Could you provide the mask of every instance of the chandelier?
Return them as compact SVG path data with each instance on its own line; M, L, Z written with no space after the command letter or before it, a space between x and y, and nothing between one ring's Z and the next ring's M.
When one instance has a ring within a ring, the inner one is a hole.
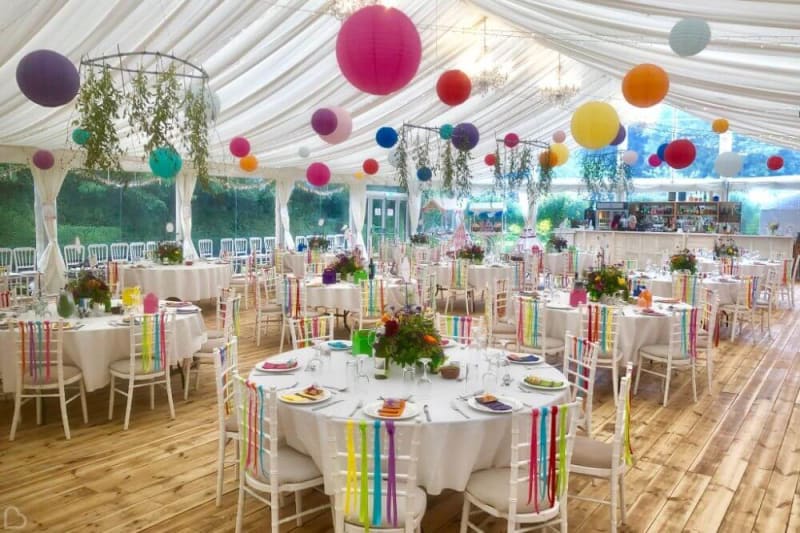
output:
M472 86L475 91L483 95L485 95L494 90L502 88L508 80L509 74L507 68L494 63L490 56L487 43L486 24L486 19L484 16L483 21L483 47L481 55L477 63L477 67L471 77Z
M559 53L558 58L556 84L544 84L539 87L539 93L544 101L552 105L560 107L564 107L576 96L580 89L577 85L563 83L561 76L561 58Z
M344 20L357 11L365 7L378 4L380 0L331 0L325 8L325 12L340 20Z

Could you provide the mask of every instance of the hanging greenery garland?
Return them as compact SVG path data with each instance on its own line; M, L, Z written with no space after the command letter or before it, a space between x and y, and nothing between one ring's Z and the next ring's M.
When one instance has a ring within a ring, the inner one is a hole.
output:
M123 153L114 121L118 118L122 94L114 85L110 67L102 67L98 73L94 67L89 67L79 93L77 101L77 110L80 117L71 124L92 133L82 147L85 151L84 165L87 169L100 170L120 170L119 160Z
M582 176L588 192L592 195L596 195L621 191L630 192L632 188L631 166L621 160L622 153L616 151L597 153L584 153L581 160Z

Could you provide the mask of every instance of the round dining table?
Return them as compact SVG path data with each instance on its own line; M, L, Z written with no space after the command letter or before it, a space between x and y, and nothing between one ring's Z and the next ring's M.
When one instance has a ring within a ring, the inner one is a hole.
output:
M285 270L290 272L299 277L303 277L305 274L305 266L308 261L308 252L289 252L283 255L283 266ZM332 264L336 259L336 254L327 252L320 255L323 264L327 265Z
M737 259L738 276L756 276L760 278L765 279L770 269L777 269L779 274L782 267L782 263L778 261L755 260L749 259ZM720 271L720 261L706 258L699 258L697 262L698 272L715 274Z
M557 253L545 253L543 259L543 265L545 269L554 274L559 274L567 272L567 263L569 256L569 252L559 252ZM594 264L594 257L591 253L578 251L577 254L577 269L574 264L572 272L582 273L590 269Z
M467 269L468 281L469 286L477 290L483 290L487 287L493 288L498 280L506 280L510 282L513 272L511 265L501 264L470 264ZM452 264L441 264L435 267L437 283L443 286L449 286L452 275Z
M361 297L359 284L342 281L331 284L323 284L320 276L316 277L307 283L307 302L310 307L321 307L351 312L360 312ZM385 288L385 305L397 308L417 304L417 281L411 280L406 284L399 278L386 279Z
M728 276L718 276L714 275L700 279L700 285L699 289L703 287L711 289L715 291L719 300L720 305L731 304L736 303L737 292L742 283L742 280ZM673 298L673 283L671 275L662 275L645 275L648 277L634 276L634 284L637 279L641 279L644 284L650 288L653 295L658 297L667 298Z
M347 377L347 361L355 358L345 351L333 351L330 356L322 356L323 363L317 372L306 372L306 367L314 352L313 347L291 351L269 359L270 363L297 359L296 371L288 373L266 373L254 367L248 378L259 385L288 391L316 384L332 392L331 397L323 403L306 405L279 402L280 431L290 446L310 456L320 470L327 476L329 455L326 450L327 442L326 421L332 417L338 419L371 420L363 408L386 397L403 398L412 395L408 401L419 414L412 419L422 423L417 482L430 494L438 494L447 489L464 491L471 472L487 468L508 465L510 461L510 417L507 413L486 413L472 408L462 398L483 392L483 375L489 366L479 351L455 345L445 350L451 361L466 361L473 367L472 378L461 381L444 379L439 375L431 375L432 384L429 397L416 385L404 386L401 369L393 365L388 379L378 381L371 376L371 357L364 358L367 379L362 379L356 389ZM513 381L507 386L498 383L495 392L496 397L510 397L520 402L520 409L527 410L564 402L568 398L567 388L550 391L522 391L519 385L526 375L533 374L548 379L566 382L564 374L543 362L533 365L511 365L499 367L501 377L507 370ZM326 492L331 492L330 480L326 478ZM424 413L424 405L428 406L429 420Z
M229 287L232 274L232 268L230 263L220 262L200 262L187 265L129 264L119 266L120 287L132 287L139 286L143 294L152 293L163 299L175 297L185 301L197 301L215 298L219 295L219 289Z

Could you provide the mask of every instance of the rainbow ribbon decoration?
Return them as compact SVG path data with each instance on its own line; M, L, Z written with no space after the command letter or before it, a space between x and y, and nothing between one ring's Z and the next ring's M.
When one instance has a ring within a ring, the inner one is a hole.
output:
M364 312L366 316L380 316L385 308L385 292L382 280L373 280L362 281L362 301L365 306Z
M389 444L388 443L387 481L386 507L387 521L391 523L394 528L398 527L398 518L397 488L396 469L395 427L394 421L389 420L384 423L387 431Z
M346 516L350 515L351 502L353 502L353 509L355 509L355 502L357 498L358 487L357 482L355 449L354 424L353 419L346 422L346 440L347 462L347 469L345 493L344 512Z
M519 310L518 315L519 319L517 329L517 338L520 343L527 346L538 346L539 330L539 306L538 302L530 299L519 299Z
M361 444L360 448L361 452L360 492L360 502L359 517L365 532L369 531L370 524L369 517L369 485L367 435L367 428L366 421L362 420L359 425L361 437Z
M142 322L142 359L143 369L147 372L154 370L159 371L163 370L166 366L165 318L165 314L161 313L162 314L144 315Z
M374 463L373 484L373 507L372 526L380 526L382 519L382 510L381 506L382 494L381 455L381 440L380 436L381 430L381 424L380 420L375 420L373 432L373 459Z
M613 348L614 312L607 307L593 304L587 305L588 319L587 333L589 342L597 342L601 350L601 353L609 353Z
M0 308L6 308L10 307L11 303L11 292L7 290L7 291L0 292Z
M327 334L327 322L324 317L312 317L299 320L299 326L302 337L307 339L301 342L301 347L307 347L312 345L312 341L311 339L323 337Z
M445 331L447 337L471 340L471 333L472 317L466 316L447 316L445 322Z
M690 310L681 311L681 354L689 357L693 359L697 356L697 316L698 311L695 307Z
M224 391L228 381L228 374L225 367L226 367L228 351L231 347L231 343L228 343L219 348L220 358L220 363L222 368L221 379L221 390ZM229 396L225 401L225 414L229 415L233 409L232 402L232 397Z
M50 380L52 363L51 358L51 350L52 330L50 321L18 322L20 337L20 353L23 376L26 370L36 384L42 380L43 376L46 382Z
M633 389L629 387L628 394L625 400L624 424L625 424L623 435L623 451L625 464L629 466L633 465L633 452L631 444L630 431L631 398L633 393Z
M566 469L567 425L569 410L568 405L561 405L532 410L531 438L529 464L528 495L528 504L533 503L536 513L540 512L540 503L549 503L550 509L554 504L555 500L562 495L566 487L567 481Z

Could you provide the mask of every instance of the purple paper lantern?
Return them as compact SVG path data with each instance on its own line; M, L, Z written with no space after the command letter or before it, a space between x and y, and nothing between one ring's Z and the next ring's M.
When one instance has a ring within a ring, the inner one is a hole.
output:
M615 146L616 146L622 143L626 138L626 130L624 126L620 124L618 132L615 138L611 141L610 145Z
M319 108L313 114L311 120L312 129L319 135L330 135L337 129L338 119L336 114L333 110L326 108Z
M77 95L80 85L80 76L74 64L66 57L54 51L43 49L28 53L17 65L16 74L17 83L22 93L30 100L42 106L49 107L57 107L67 104Z
M32 160L34 165L39 169L44 170L48 170L54 166L54 155L48 150L39 150L34 153Z
M477 128L471 123L459 123L454 129L451 138L451 142L455 148L461 151L469 151L476 147L479 141L479 133Z

